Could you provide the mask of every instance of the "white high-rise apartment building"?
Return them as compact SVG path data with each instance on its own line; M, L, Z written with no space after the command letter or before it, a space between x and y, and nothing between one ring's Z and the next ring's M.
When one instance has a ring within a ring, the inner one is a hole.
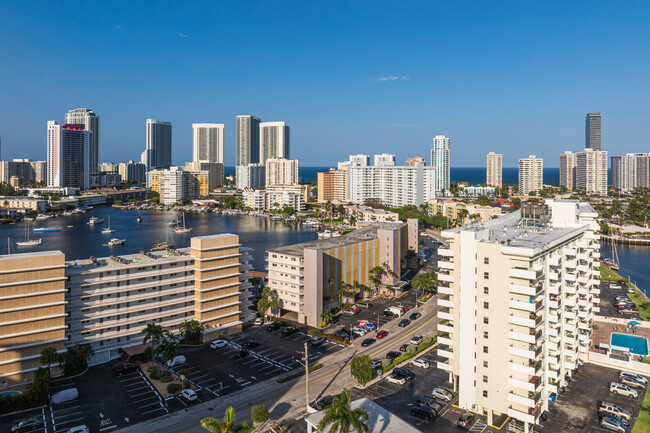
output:
M370 164L370 159L369 155L359 154L355 154L357 155L349 155L349 159L348 161L343 163L339 163L339 169L343 169L342 168L341 164L345 165L354 166L369 166Z
M446 371L458 394L458 408L486 414L489 425L499 416L504 414L525 424L528 433L549 405L549 396L566 383L565 375L571 377L577 365L588 360L594 315L599 301L599 243L597 213L589 204L571 200L547 200L545 204L523 204L522 209L496 219L441 232L449 242L449 248L440 249L438 303L442 308L437 317L449 321L438 325L438 330L449 335L439 338L438 356L447 359L437 363L437 367Z
M245 166L252 163L260 163L260 118L249 115L238 115L236 118L236 166Z
M494 187L502 187L502 154L496 154L493 152L489 152L486 157L486 185Z
M145 164L147 171L154 169L167 168L171 166L171 158L172 126L170 122L163 122L152 119L146 119L146 146L145 150L141 155L141 163Z
M348 171L348 197L351 202L362 204L369 198L378 199L382 201L384 205L391 207L401 207L407 205L419 205L426 202L435 197L436 171L435 167L415 166L349 166Z
M374 166L395 166L395 155L389 154L383 154L379 155L374 155Z
M127 163L118 163L118 173L121 177L121 180L125 182L146 182L146 166L141 163L135 163L132 159Z
M433 147L431 151L431 166L436 170L436 185L435 190L437 194L443 191L449 191L450 187L450 139L443 135L436 135L433 139Z
M629 191L637 188L650 186L650 153L629 153L623 156L615 156L611 157L612 177L612 184L618 191Z
M584 190L588 194L594 194L606 196L608 192L608 157L606 151L601 151L588 148L583 152L579 152L575 154L576 164L576 181L575 188Z
M90 132L85 130L84 124L59 124L55 121L47 121L47 187L64 187L79 188L83 190L90 188L90 163L89 158Z
M243 166L236 166L236 187L242 190L246 188L259 189L264 188L265 182L265 165L256 163Z
M259 124L259 143L260 147L259 152L259 163L264 164L268 158L283 158L288 159L290 156L290 127L283 121L275 122L263 122Z
M559 182L561 186L565 186L569 190L573 190L575 186L576 169L575 156L571 151L566 151L560 155L560 177Z
M193 133L193 162L216 163L224 163L224 157L225 129L224 124L218 123L192 123Z
M528 158L519 159L519 171L518 175L519 183L519 194L525 195L532 191L537 191L543 188L543 158L538 158L534 155L529 155Z
M84 108L76 108L78 109L69 110L65 115L65 124L82 124L86 127L84 129L90 133L89 154L89 166L90 174L98 173L99 147L99 121L100 117L90 109Z
M292 160L281 158L271 158L266 160L265 166L266 166L266 186L281 185L295 185L299 183L299 160L297 159Z

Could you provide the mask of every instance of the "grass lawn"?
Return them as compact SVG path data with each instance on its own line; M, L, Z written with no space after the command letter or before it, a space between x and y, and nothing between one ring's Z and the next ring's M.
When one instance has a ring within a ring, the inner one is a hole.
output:
M605 281L616 281L622 279L620 278L622 277L612 270L606 267L601 265L600 268L600 280Z
M650 431L650 392L647 390L644 400L641 405L639 415L632 429L632 433L644 433Z

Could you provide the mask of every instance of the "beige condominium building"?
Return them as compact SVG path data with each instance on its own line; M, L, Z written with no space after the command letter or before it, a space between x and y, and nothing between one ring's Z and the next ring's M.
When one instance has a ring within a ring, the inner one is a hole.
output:
M173 249L65 262L65 255L59 251L0 256L0 272L4 277L0 306L4 317L0 326L0 339L3 343L0 360L0 376L3 380L30 379L32 372L40 366L40 354L43 348L52 346L64 353L65 348L77 344L90 344L95 353L89 363L93 365L109 361L126 349L142 345L142 330L149 324L159 324L166 330L178 332L178 324L195 318L205 326L204 341L224 335L239 332L243 322L253 319L248 309L251 304L250 283L251 249L240 246L237 234L192 237L190 248Z
M502 154L496 154L493 152L489 152L486 157L486 185L494 187L502 187Z
M531 155L527 158L519 159L518 186L520 195L525 195L531 192L535 192L543 188L543 159L538 158L534 155Z
M449 248L439 249L440 259L439 318L448 322L437 325L439 330L446 334L439 338L438 356L447 359L436 366L449 372L450 379L459 395L458 406L462 409L487 414L489 425L499 415L504 414L524 423L527 432L537 423L542 412L548 408L549 394L555 393L576 366L587 360L587 352L591 346L592 323L599 299L599 243L597 213L589 204L571 200L547 200L545 204L526 204L520 210L493 220L443 232L443 236L449 241Z
M59 251L42 252L0 256L0 378L10 385L22 383L24 379L31 380L35 371L41 366L40 359L41 351L47 347L53 347L59 352L65 352L66 328L66 319L65 255ZM53 373L57 374L58 366L54 365Z
M347 165L344 169L337 170L332 167L329 172L319 172L317 175L317 199L318 203L323 203L336 200L347 202L348 198L348 174Z
M339 237L329 238L267 250L268 286L275 291L280 301L281 313L310 326L317 326L321 320L321 314L327 309L338 305L338 292L342 281L348 290L354 290L355 280L362 287L372 287L369 277L369 272L372 267L386 265L393 273L385 275L384 284L394 284L399 280L405 255L409 248L418 249L417 239L418 227L418 219L411 219L406 223L397 221L371 224Z

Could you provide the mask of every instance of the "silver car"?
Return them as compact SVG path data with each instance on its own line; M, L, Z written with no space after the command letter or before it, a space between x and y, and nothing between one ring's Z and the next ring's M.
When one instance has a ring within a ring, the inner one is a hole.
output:
M616 395L622 395L634 398L638 398L638 391L632 389L628 386L624 384L615 382L611 382L609 386L609 391Z

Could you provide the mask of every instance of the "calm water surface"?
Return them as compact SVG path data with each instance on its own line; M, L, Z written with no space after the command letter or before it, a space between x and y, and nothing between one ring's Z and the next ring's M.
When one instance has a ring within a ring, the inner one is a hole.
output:
M0 225L0 253L6 254L8 236L12 243L12 253L54 250L60 250L65 253L67 260L82 259L92 256L101 257L110 255L131 254L143 250L149 250L155 243L170 240L170 229L168 223L182 218L182 213L173 211L143 211L114 209L107 206L100 206L85 214L53 218L46 220L30 222L30 229L37 227L62 227L61 232L30 233L31 238L42 238L42 245L34 247L16 247L15 242L24 238L25 222L12 225ZM241 244L254 249L254 270L264 270L265 250L287 245L314 240L318 237L313 229L283 222L272 221L268 218L236 215L219 215L211 213L186 213L186 224L194 228L187 234L171 233L176 247L188 247L191 237L214 234L231 233L239 235ZM114 247L104 246L110 238L126 239L125 245ZM92 215L104 219L103 223L92 226L86 223ZM107 226L109 215L111 227L117 231L110 234L102 234L101 230ZM137 224L136 217L142 214L143 222Z
M629 246L616 244L620 265L620 274L631 279L643 291L650 296L650 246ZM601 257L612 258L612 249L611 245L601 244Z

